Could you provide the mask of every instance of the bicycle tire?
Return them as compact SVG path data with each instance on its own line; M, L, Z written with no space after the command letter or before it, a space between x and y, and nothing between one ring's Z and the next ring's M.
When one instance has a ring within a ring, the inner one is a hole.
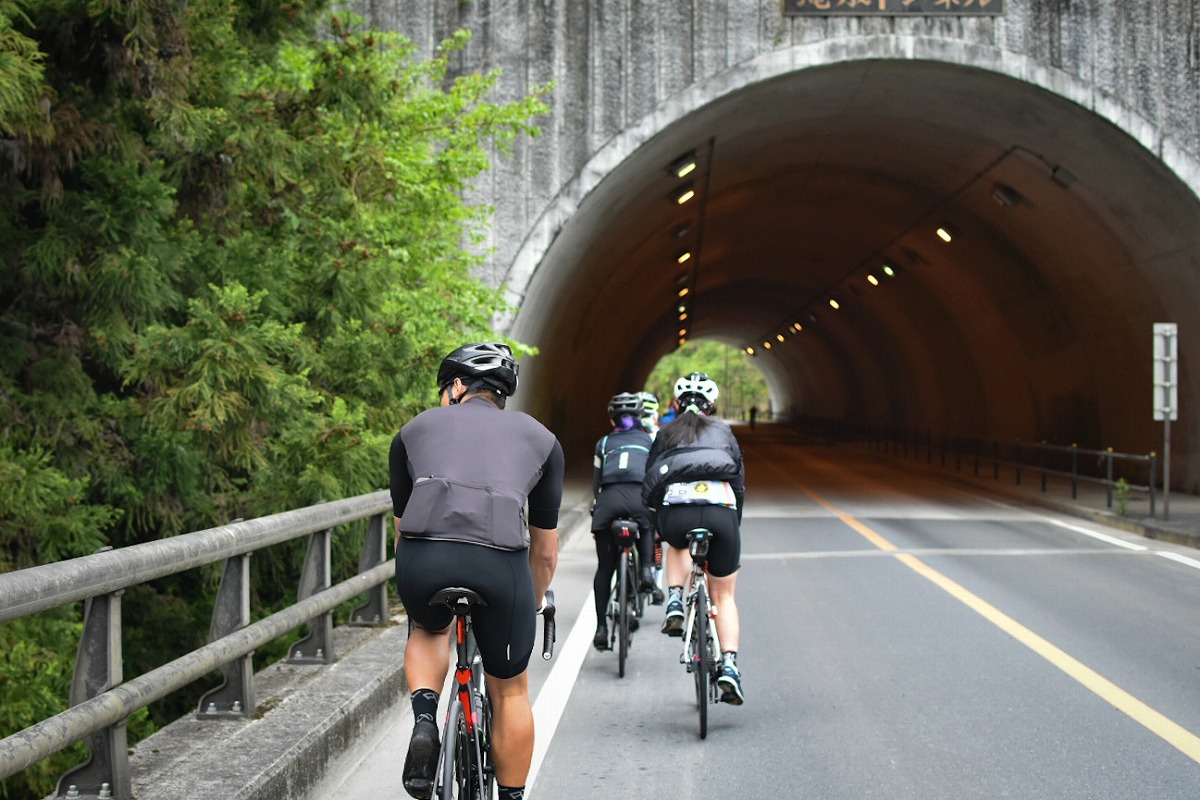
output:
M708 709L712 678L709 648L710 643L709 630L711 623L709 615L709 601L704 583L700 583L695 594L695 618L692 630L693 640L693 673L695 677L696 695L698 708L700 737L705 740L707 734Z
M441 800L460 800L468 797L466 751L467 737L462 708L457 701L451 699L443 734L437 772L438 782L434 796Z
M493 800L495 793L495 771L491 753L492 733L492 707L490 698L485 691L476 688L477 721L475 741L478 747L476 764L478 765L475 781L481 788L472 795L484 800Z
M629 645L629 592L631 588L629 580L629 551L623 550L620 556L618 571L618 603L617 607L618 621L618 677L624 677L626 669L626 662Z

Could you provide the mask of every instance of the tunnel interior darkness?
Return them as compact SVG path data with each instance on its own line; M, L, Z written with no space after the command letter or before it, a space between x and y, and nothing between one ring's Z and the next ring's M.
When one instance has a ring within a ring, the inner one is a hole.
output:
M604 177L565 224L536 268L509 334L541 350L523 361L520 406L551 424L573 460L584 460L604 425L605 402L614 392L640 388L655 363L683 339L709 338L754 351L778 413L1000 439L1050 442L1144 453L1162 446L1161 424L1152 420L1152 325L1177 321L1181 336L1181 407L1189 407L1187 324L1200 295L1197 196L1152 153L1116 126L1075 102L1010 77L972 67L930 62L865 60L796 71L739 89L669 125ZM1193 427L1182 416L1174 430L1181 481L1195 481L1189 465ZM696 163L682 179L669 168L683 157ZM696 195L680 205L677 192L690 187ZM939 225L950 229L950 243L934 234Z

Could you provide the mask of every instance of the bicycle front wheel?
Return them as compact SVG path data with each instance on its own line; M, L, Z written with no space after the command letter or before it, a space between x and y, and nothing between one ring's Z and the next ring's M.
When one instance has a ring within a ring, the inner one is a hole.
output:
M617 610L619 623L618 640L618 677L624 677L626 660L629 646L630 601L630 592L634 589L629 579L630 567L630 556L628 550L623 550L620 557L618 572L618 601Z
M703 740L707 735L708 707L709 702L711 674L709 667L711 656L709 649L709 627L712 623L709 614L709 600L705 586L702 582L698 587L695 595L694 622L691 632L692 639L691 648L693 655L693 674L695 678L696 697L699 715L700 736Z

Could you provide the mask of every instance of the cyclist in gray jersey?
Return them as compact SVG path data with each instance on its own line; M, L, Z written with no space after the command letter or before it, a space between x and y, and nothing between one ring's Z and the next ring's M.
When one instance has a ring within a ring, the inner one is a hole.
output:
M531 761L534 735L526 669L534 643L536 610L541 606L557 564L557 527L562 491L564 461L561 445L551 432L527 414L503 411L506 399L517 389L517 362L506 344L478 343L459 347L445 358L437 374L440 405L415 416L393 439L389 460L396 535L396 575L398 592L413 625L405 652L405 673L410 688L415 722L403 772L404 787L413 798L430 797L439 747L436 719L438 698L449 668L448 634L453 614L445 605L429 606L431 595L449 585L474 589L487 604L473 611L473 628L482 658L494 712L493 753L499 800L521 800Z

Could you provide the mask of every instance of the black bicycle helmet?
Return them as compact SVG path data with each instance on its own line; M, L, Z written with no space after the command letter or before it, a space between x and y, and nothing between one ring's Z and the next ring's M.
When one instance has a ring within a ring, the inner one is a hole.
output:
M640 419L644 408L642 398L636 394L623 392L612 397L608 405L608 412L609 418L615 420L624 415L628 415Z
M513 395L517 389L518 379L518 365L509 345L490 341L463 345L453 351L443 359L438 372L437 381L439 393L456 378L460 378L471 392L479 388L487 388L504 397Z

